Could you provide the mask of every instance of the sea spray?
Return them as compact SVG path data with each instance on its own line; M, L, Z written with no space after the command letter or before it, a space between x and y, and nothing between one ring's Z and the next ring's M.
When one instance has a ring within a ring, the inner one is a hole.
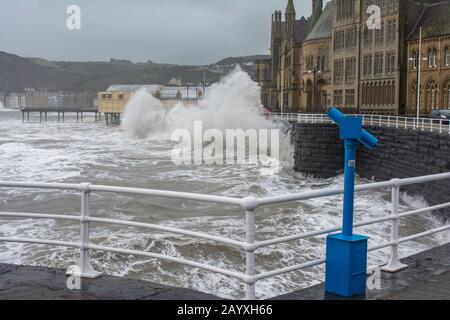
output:
M200 101L198 107L187 106L181 102L174 103L173 107L165 107L144 88L136 92L126 107L125 116L122 127L128 135L139 138L160 139L171 140L173 132L182 129L189 130L193 137L195 123L201 122L204 130L214 129L220 131L225 135L227 130L234 130L241 129L245 131L251 129L258 130L265 129L279 130L283 133L287 132L281 123L275 123L266 119L263 113L263 108L260 98L260 87L251 78L248 74L238 67L216 84L212 85L204 99ZM280 134L280 155L282 160L291 161L292 155L290 139L284 134ZM187 145L179 147L181 149Z
M135 92L126 106L124 117L122 123L122 127L127 134L131 137L138 138L146 138L155 135L155 136L162 135L167 131L166 113L161 102L150 94L146 88L142 88Z

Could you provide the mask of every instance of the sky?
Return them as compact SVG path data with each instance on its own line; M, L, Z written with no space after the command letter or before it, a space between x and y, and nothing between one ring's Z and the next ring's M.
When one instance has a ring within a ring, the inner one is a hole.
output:
M134 62L144 62L148 60L159 63L169 63L202 65L212 63L226 57L269 53L271 14L275 9L284 11L288 0L90 0L0 0L0 50L26 57L37 57L55 61L104 61L112 58L130 60ZM69 5L78 5L81 10L81 30L69 30L66 26L66 20L70 17L66 12ZM311 12L311 0L294 0L298 17L303 15L309 16Z

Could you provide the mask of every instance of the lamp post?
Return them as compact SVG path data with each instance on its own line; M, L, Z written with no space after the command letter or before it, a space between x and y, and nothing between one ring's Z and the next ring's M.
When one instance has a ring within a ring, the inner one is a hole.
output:
M417 53L415 57L411 57L409 60L414 62L415 58L417 60L417 64L416 68L417 72L417 85L416 100L417 98L416 105L416 110L417 124L419 123L420 117L420 111L421 89L421 60L425 61L429 60L426 57L422 59L422 27L420 27L419 36L419 48Z

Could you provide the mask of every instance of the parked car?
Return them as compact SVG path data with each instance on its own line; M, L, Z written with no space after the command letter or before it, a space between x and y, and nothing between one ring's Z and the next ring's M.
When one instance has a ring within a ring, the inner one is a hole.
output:
M450 124L450 110L446 109L443 109L439 110L434 110L430 115L431 118L434 119L439 120L443 120L442 123L447 125Z

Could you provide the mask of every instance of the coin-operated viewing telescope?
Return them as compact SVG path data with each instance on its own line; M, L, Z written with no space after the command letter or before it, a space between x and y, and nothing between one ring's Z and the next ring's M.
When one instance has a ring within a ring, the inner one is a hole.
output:
M330 235L327 239L326 270L326 278L325 285L327 293L335 294L341 296L348 297L364 295L366 291L367 263L368 237L353 234L353 224L354 202L355 183L356 153L359 143L372 150L378 143L378 139L362 128L362 118L355 116L346 116L336 108L332 108L327 114L340 128L340 136L345 142L344 193L343 220L343 232L340 234Z

